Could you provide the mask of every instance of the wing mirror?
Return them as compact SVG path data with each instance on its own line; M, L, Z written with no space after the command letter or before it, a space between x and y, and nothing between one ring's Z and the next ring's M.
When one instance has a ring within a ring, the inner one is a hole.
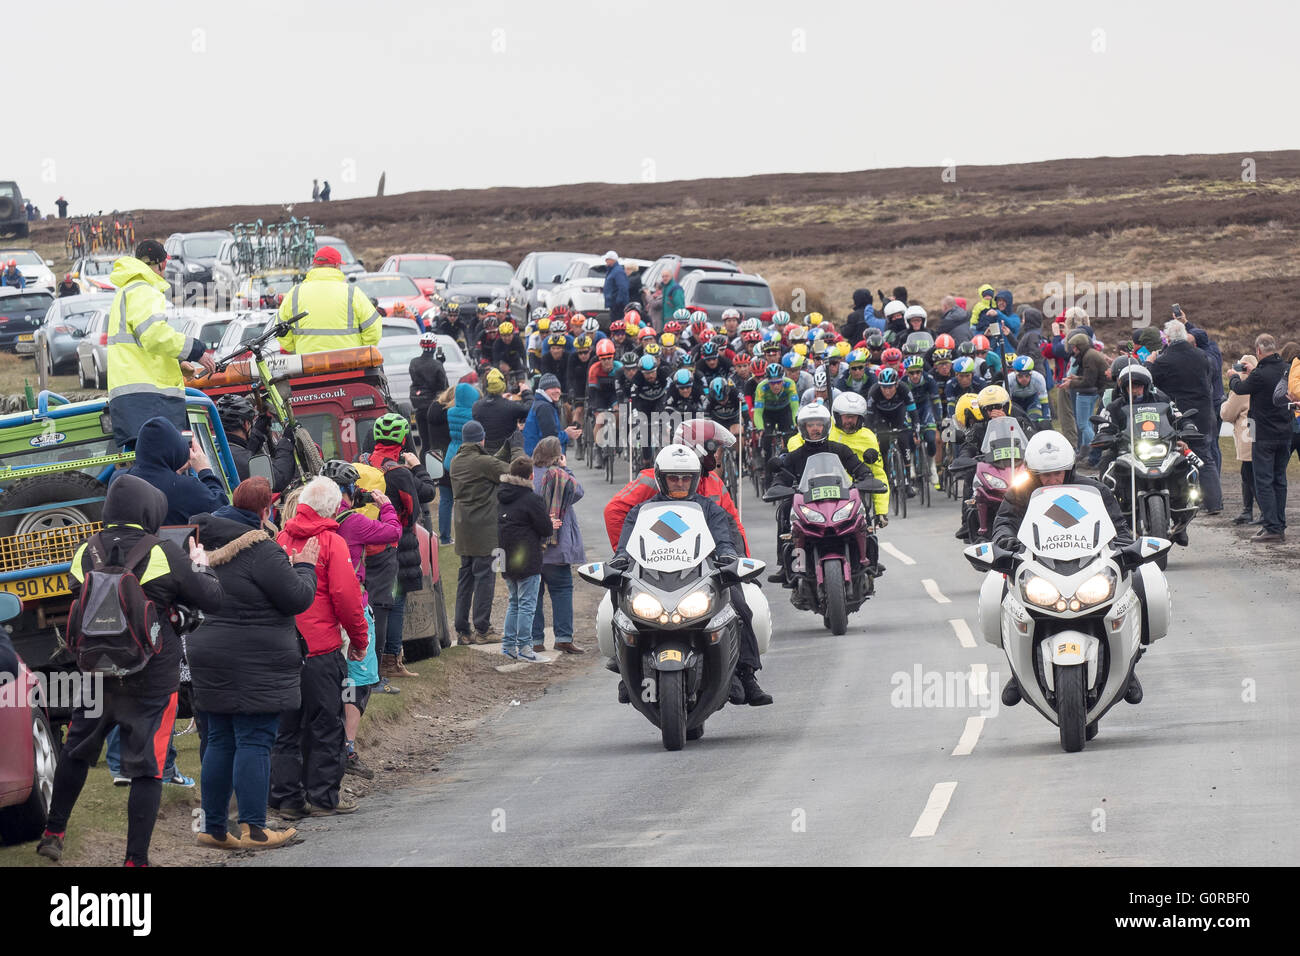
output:
M6 621L17 617L21 614L22 608L22 602L16 595L6 592L0 592L0 621Z
M1004 549L992 542L983 542L968 547L963 550L963 554L976 571L993 571L1006 574L1011 572L1014 568L1015 552Z
M612 566L607 562L597 562L580 565L577 570L580 578L592 584L609 589L616 587L622 579L624 572Z
M767 567L765 562L751 558L738 558L734 564L724 566L719 569L719 583L726 588L749 581L757 579Z

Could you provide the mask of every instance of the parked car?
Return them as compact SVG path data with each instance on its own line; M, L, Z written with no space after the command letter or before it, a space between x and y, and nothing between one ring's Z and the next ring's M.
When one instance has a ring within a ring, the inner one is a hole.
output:
M225 356L233 352L238 345L252 340L264 332L268 324L276 318L276 310L254 309L252 310L237 310L224 331L214 351L216 356Z
M46 290L20 289L9 287L0 287L0 350L30 355L35 353L35 331L42 323L54 299L52 293Z
M38 367L44 367L48 376L69 372L77 362L77 346L86 333L89 322L96 312L109 310L114 296L98 292L94 294L67 296L54 299L39 328L35 331L34 348Z
M411 315L420 316L432 305L431 301L423 295L414 280L408 276L398 273L364 273L356 276L355 281L358 288L373 301L377 300L379 307L383 308L386 314L390 314L397 303L402 303Z
M422 330L419 323L415 318L384 317L381 322L381 343L390 337L395 336L420 335Z
M7 844L31 841L41 836L47 821L58 758L58 749L48 716L43 707L31 705L38 699L36 678L20 658L14 686L5 688L10 699L0 709L0 842ZM22 601L14 594L0 589L0 624L19 617L23 609Z
M560 282L547 292L543 293L542 304L549 308L566 305L570 310L592 315L604 314L607 320L601 324L607 326L608 320L603 289L608 269L603 258L596 256L581 256L574 259L563 274ZM625 259L616 268L623 268L626 262L641 268L651 265L648 260Z
M586 254L575 252L532 252L525 257L510 279L508 296L510 312L520 328L525 327L534 308L547 305L542 294L551 291L559 282L572 261Z
M463 310L468 297L477 304L489 304L507 298L514 271L508 262L497 260L478 260L467 259L453 261L440 279L436 280L438 289L434 304L441 306L457 296Z
M669 271L680 283L691 271L698 270L722 273L741 273L741 269L734 261L691 258L684 258L675 254L669 254L660 257L643 272L641 290L643 313L661 328L664 320L662 313L662 288L660 284L660 276L665 271Z
M239 283L238 288L229 304L230 308L237 310L246 310L277 307L280 299L289 293L295 283L300 282L303 273L292 269L272 269L246 277Z
M54 260L43 259L37 252L30 249L20 249L14 248L0 251L0 262L6 265L10 259L15 260L17 267L26 279L26 290L47 290L54 293L58 282L51 269Z
M409 364L420 353L419 334L392 334L385 330L380 346L392 398L399 406L403 414L409 417L413 410L409 400L410 386ZM438 334L437 339L444 352L444 368L449 384L454 386L464 376L472 371L468 360L456 342L448 336Z
M344 241L335 237L318 235L315 240L317 250L325 246L331 246L339 252L343 263L338 267L347 275L360 274L365 272L364 262L356 257L352 251Z
M203 340L207 354L213 353L225 330L234 318L234 314L229 312L218 313L205 308L194 307L168 308L165 313L168 325L190 338Z
M231 233L225 229L205 232L173 233L164 243L164 248L169 258L165 264L163 277L171 284L174 297L185 302L202 301L212 288L214 267L218 253L226 240L233 238Z
M742 313L742 319L760 318L763 313L777 308L774 296L768 282L759 276L740 273L723 273L695 269L680 280L683 289L686 307L692 311L705 311L712 322L720 322L724 311L730 308L736 308Z
M409 276L419 288L422 294L431 299L436 291L436 280L444 275L449 264L454 260L452 256L439 254L407 253L390 256L378 271L382 273L396 272Z
M76 350L78 383L82 390L98 389L103 390L107 388L107 328L108 310L101 310L94 313L88 320L85 332L77 341Z
M29 236L29 225L26 218L25 201L16 182L12 181L0 181L0 236L23 238Z
M96 253L96 254L80 257L73 262L71 272L84 293L106 292L113 293L117 291L109 280L114 264L119 255L115 254Z

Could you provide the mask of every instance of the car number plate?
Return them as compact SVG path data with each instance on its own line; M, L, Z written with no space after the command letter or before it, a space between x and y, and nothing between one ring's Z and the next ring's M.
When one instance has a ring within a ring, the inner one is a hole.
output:
M13 594L23 601L44 599L71 594L67 573L34 578L23 579L0 582L0 590Z
M22 342L34 342L34 333L29 333L25 334L19 334L17 341Z

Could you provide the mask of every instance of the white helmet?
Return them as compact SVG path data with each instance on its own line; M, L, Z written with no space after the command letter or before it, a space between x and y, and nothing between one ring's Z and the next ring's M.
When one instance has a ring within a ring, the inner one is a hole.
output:
M1116 384L1125 394L1130 394L1134 385L1140 383L1144 386L1148 395L1153 387L1153 380L1150 371L1143 365L1136 363L1132 363L1121 369L1116 379Z
M832 411L837 418L847 415L854 415L859 417L858 427L859 429L867 413L867 404L865 398L856 391L845 391L835 398L832 407Z
M801 436L805 442L812 442L807 433L807 426L811 423L820 422L823 426L822 436L815 441L824 441L828 438L831 424L831 413L824 403L818 401L809 404L800 409L796 417L796 425Z
M1075 451L1064 436L1054 430L1036 432L1028 442L1025 451L1025 466L1034 474L1050 473L1071 470L1075 463Z
M813 376L813 386L815 391L825 391L828 387L828 375L824 366L816 369Z
M695 494L699 486L701 471L700 458L694 450L682 444L671 444L662 449L656 457L654 467L656 484L660 493L673 498L687 498ZM688 491L682 494L670 493L665 478L672 474L693 476Z
M729 318L734 318L740 321L742 313L736 308L729 308L724 310L721 317L724 322Z
M750 318L743 321L738 327L738 332L742 333L759 330L759 321L755 318Z
M894 299L884 306L884 314L886 318L905 313L906 307L901 301Z
M593 316L585 319L582 324L582 332L593 335L600 330L600 322Z
M911 305L906 308L904 316L905 320L910 322L911 319L919 317L924 324L927 318L927 313L925 309L918 305Z
M531 320L535 323L544 318L548 317L549 313L548 309L542 306L538 306L531 312Z

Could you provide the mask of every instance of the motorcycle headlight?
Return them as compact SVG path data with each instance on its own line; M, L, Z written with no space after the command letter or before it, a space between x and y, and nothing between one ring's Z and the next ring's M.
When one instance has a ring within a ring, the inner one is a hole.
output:
M814 523L825 523L826 519L821 513L813 509L801 505L800 509L804 516L810 521Z
M1168 447L1165 443L1146 441L1139 441L1136 446L1137 455L1142 461L1162 460L1168 453Z
M837 522L848 519L853 514L857 507L857 502L851 501L835 511L832 517L832 521Z
M1090 606L1098 604L1111 598L1115 592L1116 580L1113 571L1107 569L1086 580L1075 592L1074 599L1078 601L1081 606Z
M691 593L680 602L676 609L676 614L685 619L700 617L710 613L712 609L712 591L708 588L702 588Z
M1006 490L1007 484L1004 480L996 476L990 474L986 474L983 479L985 484L990 488L997 490Z
M1027 601L1038 606L1046 608L1054 606L1061 598L1060 592L1052 583L1037 575L1028 574L1022 584L1022 590Z
M651 594L644 592L637 593L630 604L634 614L642 619L651 620L657 619L665 612L662 604Z

